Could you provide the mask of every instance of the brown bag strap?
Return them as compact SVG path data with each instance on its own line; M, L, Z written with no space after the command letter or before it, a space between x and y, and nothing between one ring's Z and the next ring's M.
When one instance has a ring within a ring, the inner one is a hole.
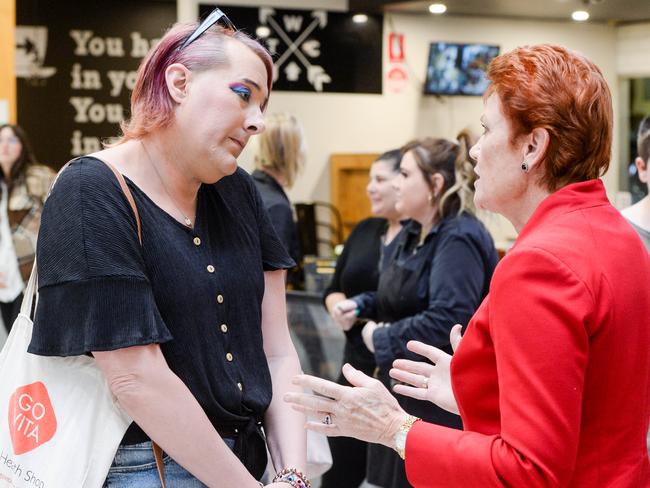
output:
M141 223L138 210L132 194L123 176L116 168L106 161L103 161L114 173L134 213L137 225L138 238L141 246L142 244L142 232ZM164 471L163 452L161 448L156 443L152 441L152 447L159 476L162 488L166 488L166 484Z
M162 488L166 488L166 485L164 472L163 451L156 443L152 441L152 446L155 458L156 465L161 483Z
M134 214L137 226L137 232L140 245L142 245L142 227L138 209L133 196L122 174L111 164L106 161L92 156L103 162L114 174L126 198L129 203ZM166 483L164 474L163 451L156 443L152 441L152 446L155 458L157 468L162 488L166 488ZM51 186L50 191L51 192L55 182L61 174L74 159L62 167Z
M138 210L133 196L123 176L114 166L107 162L103 161L112 171L115 175L123 192L127 199L134 213L137 225L138 238L141 246L142 244L142 228ZM156 443L152 441L152 447L154 454L156 465L162 488L166 488L166 484L164 472L163 451Z
M111 164L106 161L101 160L104 164L110 168L116 177L124 194L128 201L133 211L136 221L137 227L138 239L141 246L142 244L142 230L141 223L138 210L133 196L122 174Z
M120 186L131 207L134 214L137 226L137 232L140 245L142 245L142 228L138 210L133 196L122 174L110 163L93 155L94 158L99 160L105 164L114 174L117 179ZM74 159L69 161L60 169L51 185L48 194L48 198L56 182L60 176L68 166L79 158Z

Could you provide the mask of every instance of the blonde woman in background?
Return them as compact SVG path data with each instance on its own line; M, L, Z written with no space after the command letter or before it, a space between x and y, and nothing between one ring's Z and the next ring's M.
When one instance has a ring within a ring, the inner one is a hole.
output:
M285 190L292 187L300 170L304 167L305 155L305 142L302 127L294 116L286 113L278 113L267 116L265 120L267 130L259 136L259 147L255 160L255 170L252 175L255 184L262 197L264 205L270 216L271 222L285 248L296 263L300 263L301 253L297 233L297 229L293 217L293 209Z
M337 305L343 313L369 319L362 331L363 342L374 355L380 378L387 386L391 383L388 374L394 360L418 358L406 348L409 341L416 340L435 345L451 353L449 334L454 323L467 323L487 293L491 276L497 261L497 256L491 236L474 214L473 198L475 175L469 153L469 134L462 133L457 142L436 138L424 138L404 146L400 167L400 175L395 181L397 193L396 210L410 221L404 225L391 260L381 271L377 291L359 294ZM371 445L369 449L367 478L370 483L387 488L409 487L403 461L393 450L381 445ZM400 397L399 402L405 411L434 423L456 428L462 428L460 417L423 401Z

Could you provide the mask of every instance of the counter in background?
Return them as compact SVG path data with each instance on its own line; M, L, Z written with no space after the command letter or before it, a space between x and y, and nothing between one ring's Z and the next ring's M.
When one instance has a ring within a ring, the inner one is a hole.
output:
M287 303L288 319L291 336L299 356L304 373L310 374L334 381L338 378L342 364L345 335L333 321L323 305L321 293L289 290L287 294Z

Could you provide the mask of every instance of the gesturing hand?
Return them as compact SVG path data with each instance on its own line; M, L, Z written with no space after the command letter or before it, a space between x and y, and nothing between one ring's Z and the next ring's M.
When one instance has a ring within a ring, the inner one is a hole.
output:
M342 370L345 377L354 387L348 387L308 375L299 375L292 381L305 388L309 388L323 396L319 396L303 393L287 393L283 398L295 409L317 418L317 421L307 421L306 428L331 436L345 436L393 447L395 434L408 415L402 410L394 396L377 380L369 377L346 363Z
M459 413L457 404L454 397L451 385L450 364L452 356L437 348L417 341L411 341L406 345L409 350L430 360L433 364L400 359L395 361L389 373L391 377L403 383L414 386L397 385L393 388L396 393L420 400L427 400L448 411L457 414ZM451 329L450 340L454 352L461 340L461 327L458 323Z

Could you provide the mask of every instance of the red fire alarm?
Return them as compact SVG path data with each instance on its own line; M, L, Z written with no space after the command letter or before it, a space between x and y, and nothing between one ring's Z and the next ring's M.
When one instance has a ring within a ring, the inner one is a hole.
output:
M394 63L404 62L404 36L405 35L391 32L389 35L388 43L389 49L389 62Z

